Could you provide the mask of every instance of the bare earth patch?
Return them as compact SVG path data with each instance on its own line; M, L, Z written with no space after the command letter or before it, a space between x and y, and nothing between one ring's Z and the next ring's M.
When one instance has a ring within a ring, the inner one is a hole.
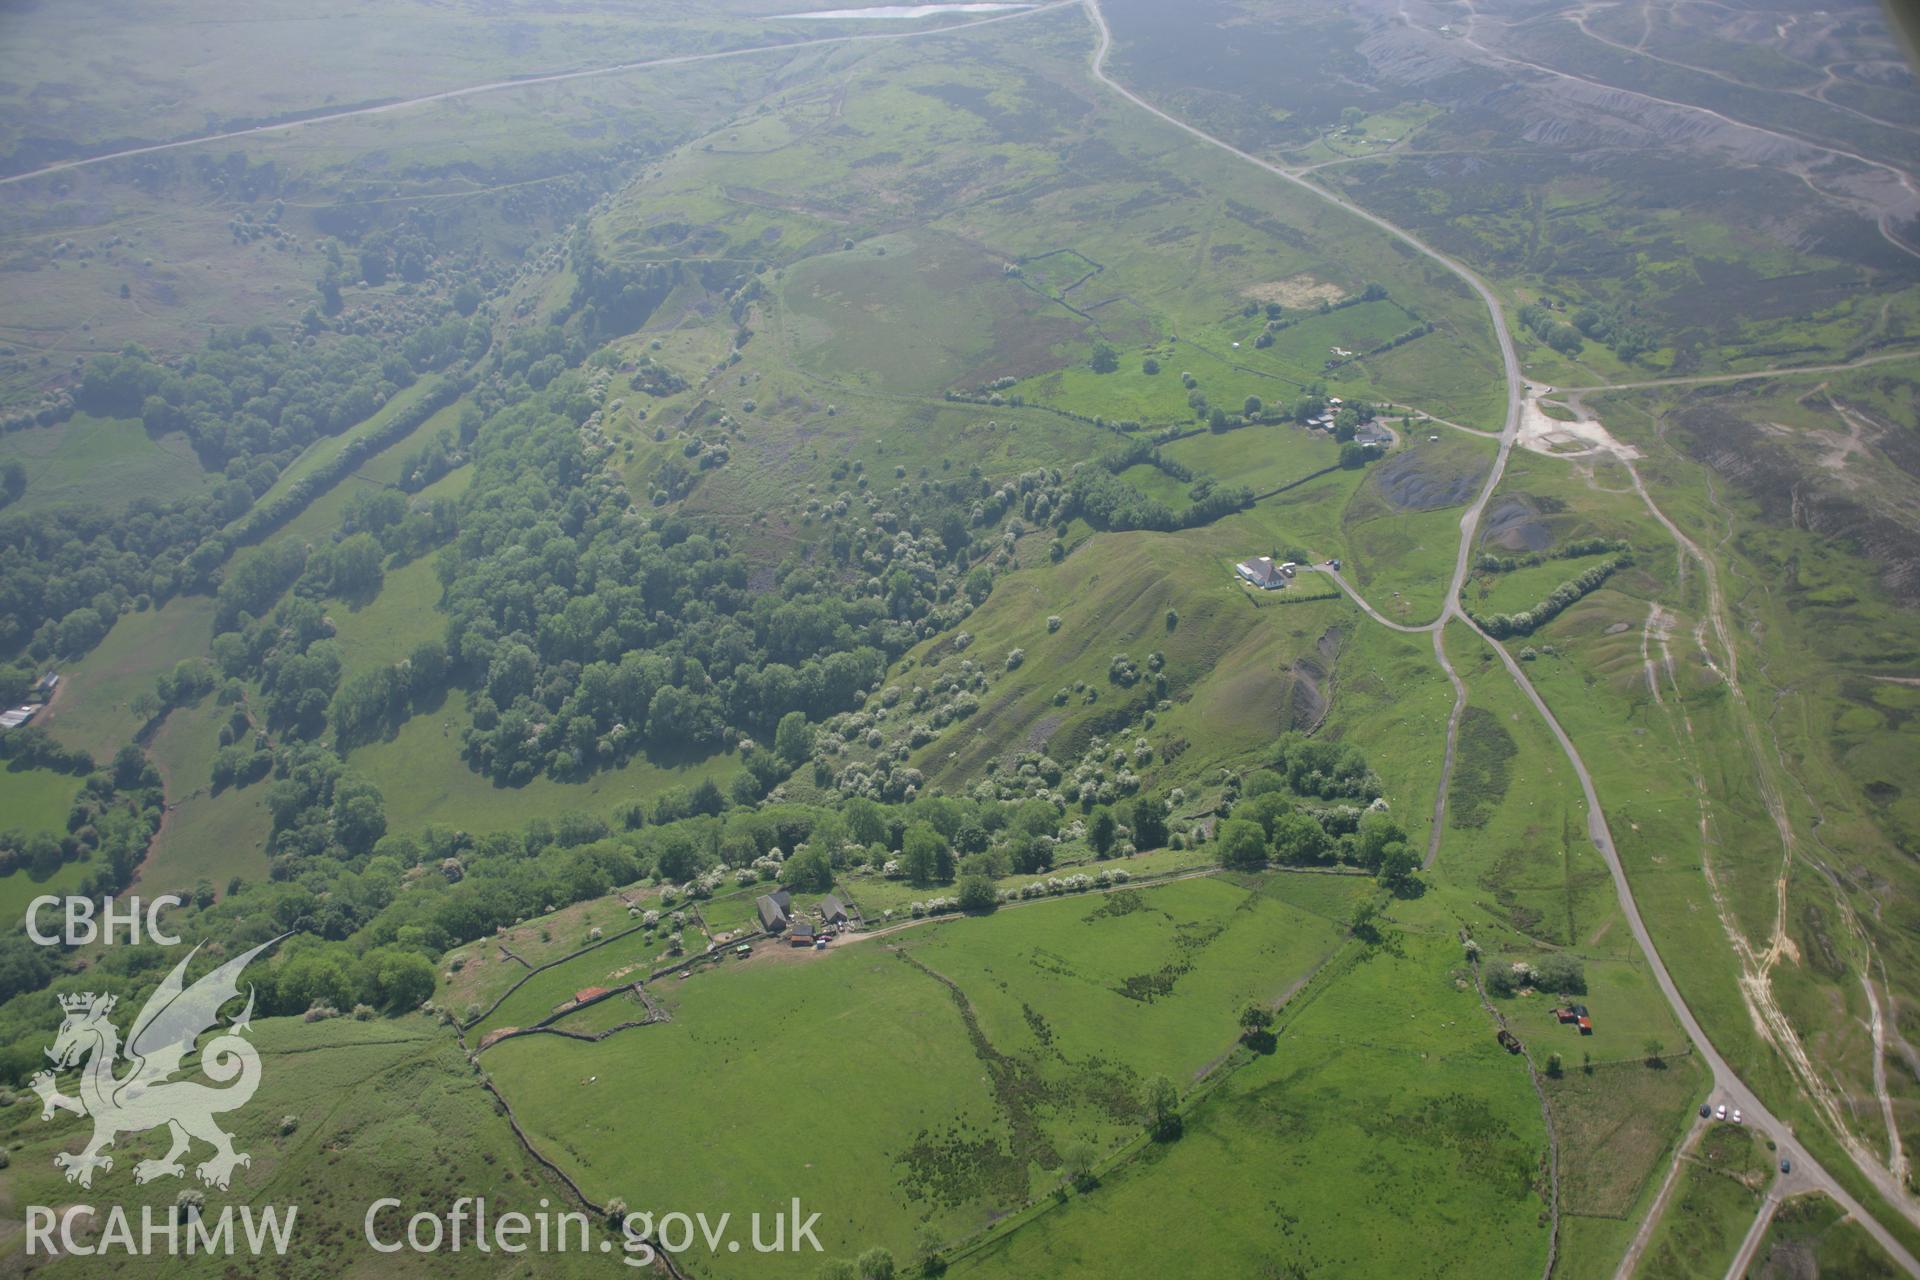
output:
M1565 457L1584 457L1610 455L1629 461L1642 457L1640 450L1614 439L1598 419L1593 417L1577 399L1570 398L1563 406L1579 415L1574 421L1563 421L1550 416L1542 407L1543 397L1551 393L1552 388L1528 383L1517 441L1522 447L1544 454Z
M1262 303L1274 303L1297 309L1315 307L1321 302L1338 302L1346 296L1345 291L1337 285L1321 281L1305 273L1282 280L1248 285L1241 290L1243 296Z

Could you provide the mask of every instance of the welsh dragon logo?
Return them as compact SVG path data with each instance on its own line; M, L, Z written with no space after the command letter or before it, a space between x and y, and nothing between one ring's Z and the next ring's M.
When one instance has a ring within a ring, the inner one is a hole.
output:
M214 1116L243 1107L258 1088L261 1066L257 1049L245 1039L254 1005L251 987L244 1010L201 1050L198 1063L205 1076L226 1088L213 1088L196 1080L173 1080L202 1034L218 1025L221 1007L238 996L238 979L248 964L278 938L224 963L188 987L183 978L197 947L173 969L138 1013L123 1049L110 1017L118 998L88 993L58 997L66 1015L53 1047L45 1052L59 1070L82 1067L77 1098L58 1093L54 1071L40 1071L30 1083L42 1101L41 1120L51 1120L58 1109L94 1119L93 1137L78 1154L62 1152L53 1157L69 1181L90 1188L95 1169L111 1172L113 1159L102 1153L119 1135L169 1127L172 1145L163 1159L138 1161L133 1171L136 1183L185 1174L181 1160L196 1139L213 1146L215 1154L196 1168L197 1177L210 1186L226 1190L235 1167L252 1163L249 1154L235 1151L231 1137L214 1122ZM123 1052L130 1067L122 1076L114 1073Z

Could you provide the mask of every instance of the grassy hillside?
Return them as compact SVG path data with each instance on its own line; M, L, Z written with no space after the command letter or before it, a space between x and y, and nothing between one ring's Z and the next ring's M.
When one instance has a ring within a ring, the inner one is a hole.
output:
M978 712L920 750L913 761L933 778L976 776L989 758L1042 748L1062 761L1075 757L1091 736L1127 730L1149 712L1166 712L1161 741L1183 737L1198 752L1161 771L1162 786L1253 751L1287 729L1307 726L1317 718L1318 689L1304 687L1293 665L1347 615L1350 607L1333 600L1286 606L1289 596L1313 594L1312 579L1263 598L1234 577L1234 561L1272 548L1227 541L1211 528L1173 535L1133 532L1088 539L1057 565L1045 564L1008 574L965 626L974 639L965 656L995 672L994 686ZM1153 653L1163 654L1167 685L1164 700L1153 691L1151 679L1123 687L1110 677L1114 657L1124 653L1144 669ZM946 658L950 643L942 640L912 655L895 680L917 683L916 671ZM1025 654L1018 668L999 674L1016 648Z

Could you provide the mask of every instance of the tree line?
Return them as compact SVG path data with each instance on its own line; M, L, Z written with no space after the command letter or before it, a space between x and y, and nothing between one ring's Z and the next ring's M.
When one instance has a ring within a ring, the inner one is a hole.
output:
M1512 614L1472 615L1474 622L1495 639L1531 633L1601 585L1618 569L1632 564L1632 555L1623 553L1593 566L1559 586L1530 610Z

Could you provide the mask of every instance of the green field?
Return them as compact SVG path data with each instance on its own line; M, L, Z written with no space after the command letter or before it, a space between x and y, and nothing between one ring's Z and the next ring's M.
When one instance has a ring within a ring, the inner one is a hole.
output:
M0 768L0 829L27 835L41 833L65 835L68 817L81 781L74 776L45 769L21 769L10 767ZM10 919L20 919L32 898L45 894L61 894L75 890L91 868L85 858L63 862L48 875L38 875L26 866L0 878L0 914Z
M119 619L103 641L81 661L65 669L54 700L39 721L65 745L89 752L101 764L107 761L140 730L143 721L131 710L134 699L153 692L156 679L180 661L205 654L212 635L213 601L204 597L177 597L160 608L131 613Z
M820 1233L829 1253L850 1255L875 1242L907 1254L916 1220L928 1218L951 1240L972 1233L1051 1186L1066 1145L1087 1140L1104 1152L1139 1131L1137 1091L1148 1076L1165 1073L1186 1086L1231 1049L1243 1004L1281 1000L1332 951L1338 932L1323 919L1287 904L1277 881L1255 891L1210 879L1006 909L995 917L921 926L884 941L845 941L823 954L772 949L654 990L674 1019L590 1045L543 1036L508 1040L488 1050L484 1061L532 1131L554 1142L566 1166L591 1187L640 1203L697 1191L716 1205L745 1211L797 1193L826 1207ZM839 1140L821 1143L799 1133L779 1157L742 1158L758 1148L751 1099L773 1089L797 1112L834 1114ZM680 1153L671 1166L650 1160L604 1122L596 1090L634 1099L650 1147ZM616 942L529 982L559 993L604 976ZM776 1055L761 1051L751 1029L764 1024L793 1028ZM841 1090L850 1060L872 1086L857 1106ZM509 1003L542 1008L546 995L516 993Z
M1803 1195L1787 1199L1776 1212L1749 1275L1758 1280L1778 1280L1811 1272L1821 1276L1860 1277L1864 1280L1892 1280L1902 1272L1858 1223L1845 1215L1838 1205L1823 1196Z
M1703 1277L1723 1274L1761 1206L1761 1192L1772 1175L1768 1153L1748 1129L1726 1124L1715 1124L1686 1158L1669 1207L1645 1253L1640 1273L1652 1277Z
M293 486L337 458L351 445L374 435L410 406L429 396L438 385L438 378L428 376L398 392L375 412L339 433L322 436L304 449L281 472L272 485L258 500L261 505L271 504ZM344 506L344 498L335 500L335 505L322 508L323 512L334 518L323 522L318 518L305 529L307 536L338 523L338 509ZM309 504L308 511L343 490L337 485L328 494ZM407 439L423 438L424 425L408 435ZM296 520L283 533L293 531ZM383 453L402 447L396 444Z
M642 797L671 785L691 786L710 775L724 782L731 768L724 755L694 765L662 769L639 757L623 769L599 772L583 783L563 783L541 776L520 787L500 786L472 770L461 756L461 729L470 722L464 690L454 690L437 710L410 718L392 738L357 748L347 755L348 766L382 786L389 822L400 829L417 829L431 823L449 823L471 832L520 828L531 813L580 811L608 815L619 802Z
M1101 1177L1100 1185L956 1264L955 1274L1010 1275L1106 1273L1129 1276L1164 1275L1171 1268L1198 1268L1210 1274L1286 1274L1289 1268L1372 1275L1418 1268L1433 1256L1472 1257L1485 1274L1525 1274L1544 1258L1546 1243L1534 1184L1540 1118L1517 1063L1499 1050L1470 993L1456 993L1442 981L1451 949L1444 940L1407 935L1399 957L1376 951L1284 1020L1278 1050L1237 1071L1192 1110L1180 1141L1151 1149L1137 1162ZM1381 1141L1392 1141L1392 1159L1375 1154Z
M1259 425L1225 433L1202 432L1164 447L1166 455L1199 473L1214 477L1219 483L1244 485L1260 493L1289 484L1337 463L1339 449L1328 436L1296 427Z
M82 413L60 424L0 435L0 462L17 459L26 468L26 495L12 510L26 512L64 506L114 509L142 496L163 501L205 491L218 479L204 471L184 435L151 436L137 419L101 418Z
M797 1195L826 1209L819 1236L829 1250L845 1253L887 1238L904 1254L915 1219L929 1209L958 1226L968 1221L949 1210L900 1203L891 1189L903 1171L895 1161L918 1133L964 1124L993 1140L1002 1136L1005 1125L944 990L875 944L858 944L801 964L751 963L664 986L673 1022L630 1030L593 1045L542 1036L507 1040L488 1050L482 1060L535 1138L595 1195L635 1204L700 1203L711 1213L767 1211ZM761 1134L762 1101L777 1094L788 1113L833 1115L835 1141L797 1130L769 1148ZM858 1061L862 1075L886 1086L863 1090L856 1101L841 1092L848 1061ZM789 1273L810 1274L818 1260L783 1258ZM761 1039L770 1033L780 1042L777 1054ZM1017 1171L1018 1193L1026 1192L1025 1171ZM728 1259L701 1259L709 1267L725 1267Z
M373 601L359 607L339 604L330 612L347 669L356 672L404 661L421 642L441 638L445 631L445 617L437 608L441 592L431 559L422 558L385 574L381 591Z
M4 814L4 828L30 834L36 832L64 833L67 814L72 806L79 780L72 776L47 769L33 768L22 769L11 764L0 770L0 813Z
M165 780L169 800L174 804L153 843L140 877L151 890L190 893L203 878L223 895L233 877L258 882L267 876L266 843L271 821L266 801L267 780L214 793L211 787L212 762L231 711L208 698L199 705L172 710L150 744L150 755Z
M459 415L459 401L434 413L409 434L371 455L332 488L312 499L304 509L273 535L273 540L291 538L308 540L327 535L340 526L347 507L356 494L374 493L397 482L403 462L442 431L453 432ZM430 392L431 384L423 382L400 396L360 426L350 429L343 441L380 426L415 396ZM455 476L466 473L459 471L436 482L434 494L450 493ZM296 465L317 465L327 455L316 450L303 455Z
M1575 578L1588 569L1612 558L1607 554L1555 560L1497 574L1475 574L1469 581L1464 592L1468 605L1476 616L1520 612L1532 609L1562 584Z
M1587 834L1586 768L1662 961L1718 1049L1823 1166L1913 1244L1831 1131L1881 1163L1920 1140L1920 1084L1874 1038L1874 1014L1909 1037L1920 956L1918 453L1920 292L1906 171L1920 102L1871 14L1728 24L1691 6L1589 6L1538 22L1288 1L1043 6L923 41L927 23L789 18L784 0L294 6L267 0L241 22L113 0L87 19L27 5L0 56L0 177L86 154L384 103L390 107L13 181L0 216L0 459L26 487L0 517L9 557L68 514L201 497L229 478L270 504L456 380L462 396L299 507L245 555L188 521L44 548L112 629L65 677L43 723L102 767L135 742L163 780L166 812L132 890L219 895L180 914L197 943L289 929L338 968L272 985L275 1016L337 999L348 1019L261 1016L265 1082L235 1132L257 1159L235 1200L300 1202L307 1234L277 1276L388 1275L357 1239L372 1194L572 1201L546 1160L597 1204L734 1214L818 1209L825 1256L695 1252L690 1275L804 1277L876 1245L957 1276L1533 1276L1559 1216L1554 1280L1611 1277L1710 1086ZM1704 1125L1637 1274L1723 1275L1777 1167L1761 1133ZM1573 762L1490 643L1457 620L1433 633L1382 628L1319 572L1259 593L1233 576L1246 557L1335 560L1372 610L1412 629L1442 616L1459 555L1543 559L1468 575L1459 601L1477 617L1525 611L1604 556L1552 557L1593 537L1629 541L1634 562L1507 649L1581 753ZM1220 832L1293 737L1364 756L1363 779L1291 778L1284 789L1342 866L1223 872ZM1468 547L1461 518L1487 485L1509 399L1496 323L1455 263L1481 276L1552 419L1601 421L1626 449L1570 458L1514 448ZM1891 1266L1829 1203L1788 1201L1761 1247L1758 1276L1878 1275ZM74 1198L49 1161L81 1128L0 1107L0 1241L31 1205ZM1322 393L1434 418L1364 465L1275 412ZM787 877L803 910L828 882L875 927L816 952L758 938L754 898ZM354 335L380 354L341 376L392 399L314 420L298 362ZM0 771L0 828L63 833L80 775ZM217 418L187 417L205 454L136 420L202 400L240 344L272 352ZM1000 891L1123 870L1135 883L918 919L976 874ZM177 663L218 653L237 684L150 718L133 711ZM0 1002L7 1081L41 1064L49 991ZM89 388L75 361L136 343L155 353L146 388ZM595 1262L399 1259L395 1274L570 1274ZM52 984L151 982L152 954L76 957ZM215 790L214 757L233 733L261 733L273 771ZM1362 870L1373 805L1401 828L1419 874ZM711 957L528 1034L585 986L623 986L714 946ZM0 882L0 914L89 875L85 861ZM461 453L423 490L402 465L446 431ZM955 875L906 869L926 824L961 860ZM432 639L451 651L445 679L409 688L408 656ZM1159 1076L1180 1096L1180 1121L1149 1137L1145 1101ZM105 1192L165 1206L176 1186L131 1187L132 1137ZM1168 830L1136 851L1138 798L1167 800ZM389 522L347 548L349 507L372 495ZM215 641L216 605L254 588L245 625ZM45 633L0 656L24 673L52 662ZM1239 1035L1249 1005L1277 1012L1272 1044ZM1092 76L1098 17L1112 32L1104 67L1137 101ZM1206 483L1252 491L1244 510L1206 507ZM290 548L310 554L264 585L248 575ZM353 746L345 711L389 694ZM1523 965L1574 971L1571 986L1527 985ZM1552 1013L1565 998L1589 1007L1588 1037ZM557 73L699 55L580 79Z
M1577 1217L1629 1223L1665 1175L1682 1122L1708 1084L1706 1072L1690 1058L1675 1058L1656 1068L1639 1059L1588 1066L1580 1064L1578 1054L1563 1052L1571 1064L1546 1085L1562 1152L1560 1168L1563 1212ZM1546 1048L1544 1038L1528 1035L1529 1044ZM1625 1239L1612 1246L1624 1253ZM1604 1263L1611 1270L1615 1258Z

